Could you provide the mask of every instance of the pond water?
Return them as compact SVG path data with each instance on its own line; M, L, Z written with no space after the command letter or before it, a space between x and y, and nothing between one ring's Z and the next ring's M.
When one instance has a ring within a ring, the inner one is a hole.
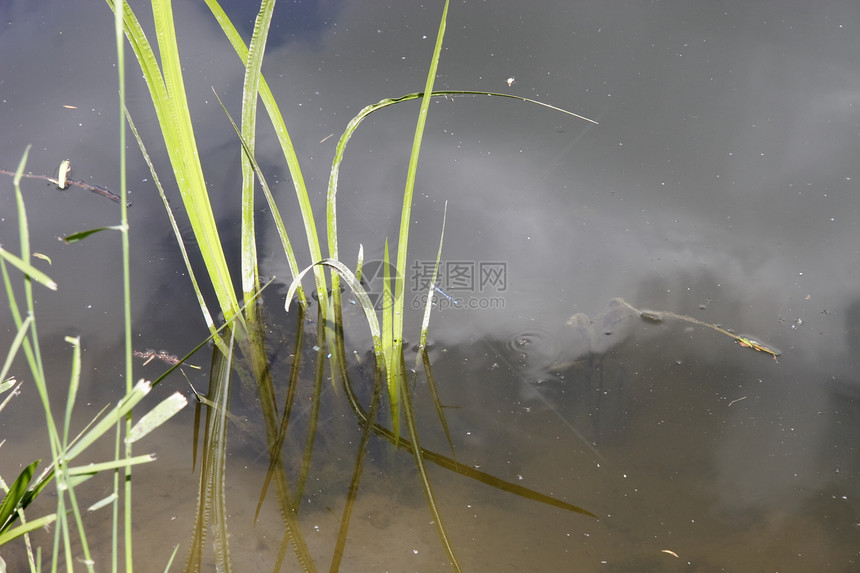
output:
M860 123L860 19L853 2L531 2L452 2L437 88L514 92L597 119L599 126L514 100L484 97L440 99L431 105L414 202L408 304L420 305L427 264L434 261L445 201L448 211L440 286L446 293L431 321L433 371L460 462L590 510L599 521L520 498L435 467L429 469L458 556L466 571L855 571L860 565L860 433L860 200L857 196ZM285 117L320 214L334 147L347 122L365 105L422 89L442 4L338 2L286 2L277 7L263 69ZM0 169L14 169L26 145L33 144L27 170L53 176L61 159L71 159L74 179L116 190L119 175L112 15L105 3L10 2L0 5ZM58 293L39 291L37 311L45 356L59 397L68 378L67 334L82 336L85 380L77 413L80 426L122 391L120 254L118 237L104 233L70 246L55 237L119 221L118 205L79 188L60 192L38 180L23 182L34 249L49 255ZM237 118L243 70L203 3L175 3L190 102L203 162L230 263L236 265L240 151L211 87ZM342 571L449 571L411 457L373 440ZM135 346L183 355L208 335L151 178L133 143L129 149ZM342 166L338 204L341 258L352 267L361 243L368 261L381 260L384 240L396 235L417 104L402 104L372 115L355 134ZM183 556L190 540L199 474L191 462L193 411L189 408L141 447L158 452L160 460L136 473L136 548L141 570L161 570L176 542ZM234 562L244 571L271 570L283 533L274 506L252 525L267 463L248 398L235 401L236 416L227 475ZM327 387L321 475L310 482L300 517L318 568L328 566L359 433L341 394ZM47 449L34 388L28 387L0 416L0 473L7 481ZM310 264L289 178L270 130L261 129L257 157L273 184L302 265ZM129 107L164 180L170 172L151 107L133 58L128 60ZM415 397L425 447L444 453L448 447L420 376ZM18 231L10 178L0 175L0 243L15 252ZM286 277L285 264L265 209L260 209L263 274ZM266 294L274 326L292 323L276 312L286 292L285 277ZM746 348L712 324L782 350L778 358ZM355 316L349 350L365 356L369 340ZM5 349L14 334L3 295L1 342ZM190 381L206 388L209 360L202 357ZM405 335L414 343L422 314L409 310ZM633 307L665 312L659 322L612 301L620 297ZM190 391L176 375L155 392ZM21 547L0 549L14 571ZM138 364L137 376L157 377L161 367ZM254 14L224 6L249 26ZM133 2L137 15L147 23L146 4ZM290 352L276 347L275 360L288 363Z

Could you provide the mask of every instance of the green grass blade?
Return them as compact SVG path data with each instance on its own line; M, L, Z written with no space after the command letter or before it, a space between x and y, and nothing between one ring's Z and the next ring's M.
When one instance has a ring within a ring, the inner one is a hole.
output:
M110 226L91 229L75 233L62 237L62 241L66 244L71 244L82 240L92 235L103 231L114 230L124 231L125 227L122 225L113 225L115 226Z
M161 71L154 53L139 23L128 6L123 12L124 30L139 63L153 102L179 190L196 239L200 245L201 254L224 316L228 320L238 312L238 305L214 219L200 163L183 82L170 0L153 0L152 7L162 66ZM114 0L106 0L110 7L115 10Z
M387 387L390 404L391 418L394 434L399 437L400 433L400 395L399 386L401 381L400 374L399 362L396 358L396 353L400 347L396 344L393 327L395 309L391 287L392 282L388 240L386 239L384 249L383 270L382 327L382 344L384 355Z
M167 100L169 123L161 128L170 130L165 142L172 154L171 159L179 188L196 238L225 317L229 319L238 312L238 306L212 211L196 145L183 78L170 0L153 0L153 12L165 86L169 96Z
M298 201L312 261L317 263L322 257L313 211L296 152L279 108L264 77L260 75L259 84L259 94L269 115L289 170ZM204 0L243 64L245 66L248 58L248 49L238 32L216 0ZM321 268L314 268L315 280L321 303L326 296L327 284L324 273Z
M152 431L165 422L187 405L187 400L184 395L176 392L164 400L142 417L131 430L127 438L127 443L133 443L147 435Z
M0 384L5 384L7 380L6 377L16 356L19 349L24 341L30 325L33 320L33 316L29 314L18 329L7 354L6 359L0 372ZM9 388L4 387L0 391L4 391ZM8 386L13 386L14 382Z
M1 546L18 537L46 526L57 520L57 514L51 514L29 521L27 523L0 534L0 546Z
M424 93L422 99L413 141L403 199L400 230L398 241L396 271L394 282L394 322L393 326L395 341L395 348L398 352L402 347L405 294L405 284L409 231L411 220L412 201L420 151L425 126L445 33L449 0L446 0L437 35L434 51L429 68Z
M56 291L58 287L57 283L44 273L36 268L26 261L0 247L0 256L23 273L40 284L51 290Z
M298 275L298 264L286 229L273 195L247 141L239 130L231 116L216 92L215 96L235 131L242 145L244 158L251 164L263 190L288 262L293 279ZM304 291L299 284L297 291L300 303L305 310L308 304Z
M67 470L69 476L91 476L103 471L109 471L143 463L148 463L156 460L155 456L151 454L147 454L128 458L123 458L106 462L89 464L82 466L69 467Z
M9 526L13 523L19 507L25 495L40 460L31 463L22 470L0 503L0 532L7 530Z
M85 435L65 453L64 460L69 462L91 445L97 439L108 431L151 391L151 383L141 380L134 387L132 391L124 396L114 408Z
M72 345L72 368L66 405L62 442L64 449L68 447L69 428L71 423L72 413L80 380L81 364L80 341L80 337L66 337L66 342Z
M139 134L128 110L125 111L126 119L143 157L149 169L163 204L172 228L194 291L205 322L211 333L215 344L226 354L226 345L218 334L219 328L217 328L204 298L189 258L182 235L158 175L147 151L143 141ZM236 316L242 317L241 313Z
M241 245L243 294L246 301L250 299L259 288L259 281L254 214L254 170L249 158L255 155L255 137L259 79L266 42L275 0L263 0L256 18L245 68L242 97L242 115L241 119L243 146L246 150L242 157ZM255 322L254 318L257 314L256 305L245 305L250 322Z

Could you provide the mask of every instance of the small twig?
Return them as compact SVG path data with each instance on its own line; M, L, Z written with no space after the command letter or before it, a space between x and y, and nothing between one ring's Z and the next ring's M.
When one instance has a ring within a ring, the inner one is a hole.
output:
M63 162L66 169L61 168L59 178L53 178L48 176L32 174L33 173L22 174L22 177L41 180L51 183L57 186L61 191L71 186L75 186L101 195L117 203L121 203L121 198L109 190L103 187L89 184L79 180L69 180L64 177L69 172L67 163ZM0 174L11 176L15 176L15 173L0 168Z

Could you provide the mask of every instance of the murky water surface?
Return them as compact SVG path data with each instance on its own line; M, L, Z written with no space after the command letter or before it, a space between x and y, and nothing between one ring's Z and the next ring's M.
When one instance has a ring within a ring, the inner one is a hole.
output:
M525 500L431 465L430 475L462 566L469 571L853 571L860 567L860 458L856 438L860 429L860 290L857 107L860 96L860 19L852 2L592 3L453 2L437 86L507 92L558 105L600 121L596 126L526 104L487 97L440 99L431 106L413 210L407 334L414 344L446 200L448 217L439 287L446 292L432 318L432 366L459 462L590 510L598 520ZM263 69L286 118L320 214L336 139L363 105L422 89L442 5L335 1L279 5ZM26 145L32 144L28 171L53 176L61 159L71 159L74 179L118 190L116 94L111 15L104 3L3 2L0 41L0 169L14 169ZM120 256L117 236L105 233L66 247L55 237L119 222L117 204L77 188L62 192L30 179L24 186L34 250L48 254L58 293L39 291L37 312L47 365L59 396L66 384L70 358L64 335L82 336L85 377L77 413L80 426L122 391ZM410 456L375 438L371 441L342 571L449 571ZM204 165L231 264L238 264L237 228L240 151L211 89L238 115L243 70L202 3L175 3L188 90ZM184 355L207 333L146 165L129 149L135 346ZM351 266L362 243L367 261L381 260L384 238L395 236L417 105L404 105L375 114L355 133L342 167L338 208L341 257ZM161 570L176 542L183 557L190 541L199 476L191 461L193 412L190 408L141 446L160 460L136 473L136 539L140 570ZM271 570L284 531L275 505L266 505L255 527L254 513L268 463L255 396L236 387L227 476L233 558L242 571ZM299 516L318 568L329 562L360 432L342 392L324 380L320 436ZM48 455L34 388L29 386L0 416L0 472L7 482L30 460ZM260 209L263 274L283 277L268 293L273 363L284 369L292 361L293 320L281 315L287 270L265 208ZM259 160L275 188L302 265L309 264L289 179L270 130L260 130ZM131 59L129 107L178 206L150 103ZM424 448L450 455L422 374L413 386ZM350 365L366 400L368 336L354 307L348 328ZM0 176L0 243L15 251L18 227L9 177ZM305 372L287 452L302 451L312 369ZM779 358L742 346L715 326L781 349ZM189 380L206 389L209 362L202 356ZM177 375L155 392L190 391ZM21 547L1 550L11 567L21 566ZM155 377L162 367L138 363L137 376ZM15 334L4 310L2 349ZM107 494L102 482L85 492L92 502ZM95 533L92 541L102 556L108 541ZM134 2L139 17L148 22L145 3ZM107 518L87 518L97 533Z

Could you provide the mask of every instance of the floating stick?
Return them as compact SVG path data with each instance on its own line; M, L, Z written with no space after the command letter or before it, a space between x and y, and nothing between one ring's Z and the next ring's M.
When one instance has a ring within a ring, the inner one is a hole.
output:
M772 346L767 345L748 335L737 335L717 325L705 322L689 316L666 311L641 310L634 307L622 298L615 298L616 301L640 316L643 320L654 323L659 323L666 319L675 319L710 328L735 340L740 346L769 354L775 359L782 353Z

